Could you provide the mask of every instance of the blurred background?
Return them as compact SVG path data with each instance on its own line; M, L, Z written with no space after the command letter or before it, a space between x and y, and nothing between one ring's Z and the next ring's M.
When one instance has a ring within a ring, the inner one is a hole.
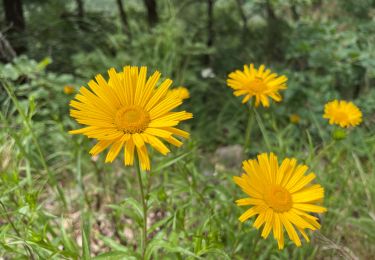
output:
M1 12L1 49L0 53L2 76L26 84L29 78L43 73L44 85L37 81L29 82L28 96L36 91L50 97L58 94L50 89L61 90L64 84L74 86L75 91L98 73L105 73L110 66L120 70L125 64L146 65L152 70L157 69L174 80L175 86L184 84L191 92L192 112L200 112L193 124L208 131L201 140L208 143L232 143L240 131L236 131L242 112L236 101L230 102L232 94L226 87L225 80L229 72L242 68L243 64L253 63L257 66L263 63L289 78L289 87L282 106L277 106L277 111L287 119L288 114L297 113L303 116L309 111L321 111L321 104L333 98L358 99L362 108L368 115L374 111L375 96L373 88L375 69L375 17L374 1L364 0L317 1L313 0L267 1L224 0L176 1L171 0L147 1L93 0L59 1L25 0L3 0ZM65 116L65 111L55 111L56 116ZM14 59L12 64L4 65Z
M116 259L136 257L138 228L133 225L134 212L124 199L138 194L133 188L134 174L123 168L120 159L114 167L104 164L104 155L91 159L88 154L92 142L84 138L68 136L67 131L78 127L69 116L69 102L77 91L98 73L106 74L111 66L119 70L125 65L147 65L150 72L157 70L174 81L174 87L185 86L192 97L185 102L184 109L194 113L194 119L185 124L193 137L182 149L165 158L154 156L155 175L150 196L154 199L149 222L154 223L150 236L157 241L149 254L156 259L206 258L211 259L325 259L329 258L370 259L375 255L375 182L374 177L375 137L375 1L370 0L65 0L3 0L0 6L0 102L1 108L0 149L0 195L3 206L0 216L0 257L7 259L29 259L31 250L36 258L74 259L97 256L106 252L119 252ZM248 114L246 108L225 84L228 73L251 63L264 64L275 72L288 76L288 89L282 92L283 101L259 112L264 120L253 129L250 150L244 155L249 158L268 150L261 137L267 132L272 150L280 156L294 156L312 166L326 190L326 206L329 210L324 219L322 233L316 236L311 243L299 249L290 246L280 253L273 240L261 241L259 233L248 224L241 225L237 220L242 211L233 205L233 201L244 194L234 187L231 177L240 173L241 162L244 157L242 147ZM314 156L330 144L333 129L322 117L324 104L334 98L352 100L363 111L364 119L361 126L349 132L348 137L315 160ZM57 201L56 188L61 186L66 202Z

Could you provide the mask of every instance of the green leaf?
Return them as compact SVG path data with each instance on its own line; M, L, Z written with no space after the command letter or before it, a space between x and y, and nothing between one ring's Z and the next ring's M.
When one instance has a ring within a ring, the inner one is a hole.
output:
M101 235L99 235L100 238L104 244L112 249L126 253L130 252L128 251L130 250L126 247L120 244L116 241L108 237Z
M51 57L45 57L44 59L37 64L37 68L40 70L44 70L48 65L52 63L52 61Z
M224 257L219 259L231 259L223 250L216 248L211 248L207 249L204 249L199 251L198 255L201 256L208 255L212 255L210 254L215 255L221 256Z
M99 237L105 245L109 247L115 251L112 252L120 252L128 256L132 256L136 258L136 259L140 259L142 257L136 252L134 252L125 246L120 244L116 241L108 237L102 236L104 235L99 235Z
M190 251L182 247L175 245L174 245L169 242L165 240L159 239L154 239L148 244L145 255L145 259L151 259L152 254L156 252L160 249L162 249L168 252L173 253L179 253L183 255L192 257L196 259L202 259L197 255Z
M157 228L162 226L169 222L173 219L174 216L172 214L171 216L164 218L156 222L149 228L148 229L148 233L150 233L154 232Z
M134 220L140 225L142 224L143 218L143 210L142 206L138 201L133 198L127 198L120 204L122 205L116 205L112 204L107 207L109 207L116 210L121 213L126 215Z
M120 251L111 251L113 252L109 252L101 254L96 257L92 258L92 260L115 260L130 259L128 260L134 259L138 259L137 257L133 255L126 252Z
M157 166L153 171L156 172L163 170L165 168L169 167L169 166L174 164L190 154L192 152L187 152L175 158L173 158L173 159L163 163L163 164Z
M62 241L62 242L64 246L64 250L65 249L70 253L78 257L79 254L77 245L73 242L75 241L69 237L68 236L66 233L65 229L62 224L60 228L61 231ZM63 222L63 218L61 218L61 223Z
M90 217L88 213L84 213L82 217L82 255L83 259L88 260L90 259L90 232L91 228L90 221Z

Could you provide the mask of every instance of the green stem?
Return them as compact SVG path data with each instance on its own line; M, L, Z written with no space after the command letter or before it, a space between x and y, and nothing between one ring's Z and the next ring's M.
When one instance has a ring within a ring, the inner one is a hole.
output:
M81 164L81 153L82 153L80 148L79 143L75 143L76 145L76 159L77 157L76 164L77 182L78 182L79 188L81 194L80 199L80 204L82 212L84 212L85 202L87 206L89 209L90 207L90 201L86 193L85 185L84 184L83 180L83 176Z
M249 143L250 145L251 128L252 130L253 120L254 118L252 110L251 105L249 105L249 115L246 130L245 135L244 152L246 153L250 150Z
M264 125L261 117L257 111L255 107L253 107L254 115L255 113L256 120L260 129L264 140L267 148L268 150L268 152L272 152L271 145L270 143L268 134L266 129Z
M314 162L312 167L315 167L316 163L318 163L324 154L325 155L330 149L330 148L336 144L336 142L337 141L333 140L326 146L316 155L314 159L315 163Z
M141 192L141 197L143 209L143 222L142 243L142 259L145 259L145 254L147 246L147 200L145 196L141 173L140 164L139 159L137 154L135 154L135 166L138 178L139 187Z
M31 136L33 142L36 148L41 162L44 169L47 173L49 178L52 182L53 186L57 189L59 196L63 203L65 208L66 208L67 205L66 200L64 194L62 190L58 184L56 179L55 177L50 170L45 159L45 156L43 152L36 136L29 121L29 120L22 109L14 93L9 86L7 82L1 80L1 82L7 92L9 96L12 100L16 108L21 116L26 127Z

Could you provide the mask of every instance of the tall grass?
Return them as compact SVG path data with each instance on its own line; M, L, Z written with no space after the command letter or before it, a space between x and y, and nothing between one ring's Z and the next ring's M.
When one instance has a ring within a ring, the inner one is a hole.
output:
M78 33L69 34L64 24L54 27L47 42L58 42L59 51L56 63L52 63L56 72L46 71L46 60L39 63L25 57L19 57L9 64L0 66L0 258L9 259L141 259L143 254L148 259L324 259L330 258L372 259L375 254L375 180L374 93L369 86L373 78L372 27L357 17L350 16L349 23L357 18L364 23L354 29L336 17L336 6L320 10L326 19L316 19L312 4L304 2L296 5L307 14L298 21L283 21L290 24L283 41L276 44L283 47L283 60L270 60L271 65L290 78L283 102L266 109L252 110L251 125L247 132L248 109L237 100L226 86L225 79L229 71L246 63L269 59L265 44L266 19L261 11L263 6L256 1L244 5L251 14L247 35L241 37L244 28L237 13L236 1L218 1L215 11L216 40L214 48L206 48L203 4L198 1L167 1L161 5L162 23L150 31L138 20L132 22L132 43L113 28L103 29L108 22L112 25L112 16L102 17L103 27L97 27L95 19L88 21L93 30L81 34L90 48L74 52L75 43L64 44L60 39L80 37ZM120 159L111 165L105 164L103 155L91 158L88 153L93 141L77 136L73 138L67 132L76 126L69 117L68 104L72 96L63 94L63 85L70 84L77 89L96 73L102 72L111 66L119 68L125 64L142 65L157 69L175 80L174 86L184 85L191 91L191 97L183 106L194 114L194 119L186 124L192 138L166 158L152 153L152 172L141 180L145 190L147 213L145 217L136 171L125 167ZM250 221L241 224L237 219L244 211L233 203L243 195L231 179L241 173L241 161L271 150L280 157L294 157L310 166L325 191L324 205L329 211L320 218L322 230L311 234L312 242L297 249L290 241L281 252L272 238L263 240ZM365 87L355 103L364 111L364 123L350 132L345 140L333 140L331 134L334 129L321 118L324 102L341 95L351 96L353 87L363 83ZM30 53L37 57L46 57L42 37L35 37ZM208 77L203 75L202 55L211 54L215 62L210 68L215 73ZM143 253L140 236L146 221L148 245ZM136 18L143 17L137 1L132 1L130 7ZM291 113L299 113L301 120L297 125L288 121ZM44 14L41 8L29 21L41 20ZM100 46L92 45L100 34ZM65 50L73 50L65 61ZM276 1L282 12L287 7ZM239 147L241 156L231 153ZM56 19L51 11L47 19ZM42 30L35 35L44 35Z
M256 120L259 124L259 130L255 131L250 152L267 147L281 156L294 156L310 165L326 191L325 202L328 211L321 220L322 229L320 234L314 234L312 243L296 249L291 243L284 251L279 251L272 239L262 240L258 231L250 227L251 223L240 224L237 219L242 211L232 202L241 195L232 182L232 177L241 173L240 167L229 168L203 147L193 138L181 150L166 158L153 155L154 169L143 183L147 190L149 212L147 216L149 245L145 253L146 257L168 258L240 259L247 258L267 258L276 257L282 259L316 258L341 255L347 258L369 258L373 253L375 220L374 215L374 169L375 139L365 128L354 129L344 141L330 143L329 127L325 125L316 125L322 135L312 137L308 127L304 134L297 134L299 126L295 125L279 126L284 123L271 115L273 120L261 121L260 116L256 111ZM91 142L83 139L72 138L66 134L67 127L58 121L51 123L42 131L33 130L39 126L32 112L38 110L38 102L20 99L14 95L14 85L3 82L8 94L1 115L1 191L2 219L0 244L2 257L43 259L47 258L86 259L95 256L99 259L121 259L129 257L137 258L141 255L139 231L142 227L143 206L136 198L140 197L135 171L125 168L120 162L111 167L103 163L103 158L90 158L87 153ZM54 137L53 148L43 141ZM258 135L267 135L267 141L260 141ZM61 196L57 189L57 184L60 188ZM313 118L305 119L314 122Z

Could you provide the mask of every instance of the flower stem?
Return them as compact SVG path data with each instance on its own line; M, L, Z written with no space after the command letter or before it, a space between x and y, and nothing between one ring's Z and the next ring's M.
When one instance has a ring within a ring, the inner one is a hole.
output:
M250 139L253 122L254 117L253 114L251 105L249 105L249 115L246 129L245 136L244 151L246 155L249 150L250 150L249 143L250 145Z
M142 181L141 171L138 156L139 155L135 154L135 166L138 178L139 187L141 192L141 197L143 209L143 227L141 243L142 245L142 259L145 259L145 254L147 246L147 200L145 196L144 189Z
M255 106L253 109L256 119L257 122L263 137L264 141L269 152L271 152L272 151L271 146L270 140L266 129L264 125L261 117L255 108Z
M312 167L316 167L315 166L321 159L331 148L332 147L336 144L336 141L334 140L333 139L330 143L321 149L319 153L315 156L313 165Z

